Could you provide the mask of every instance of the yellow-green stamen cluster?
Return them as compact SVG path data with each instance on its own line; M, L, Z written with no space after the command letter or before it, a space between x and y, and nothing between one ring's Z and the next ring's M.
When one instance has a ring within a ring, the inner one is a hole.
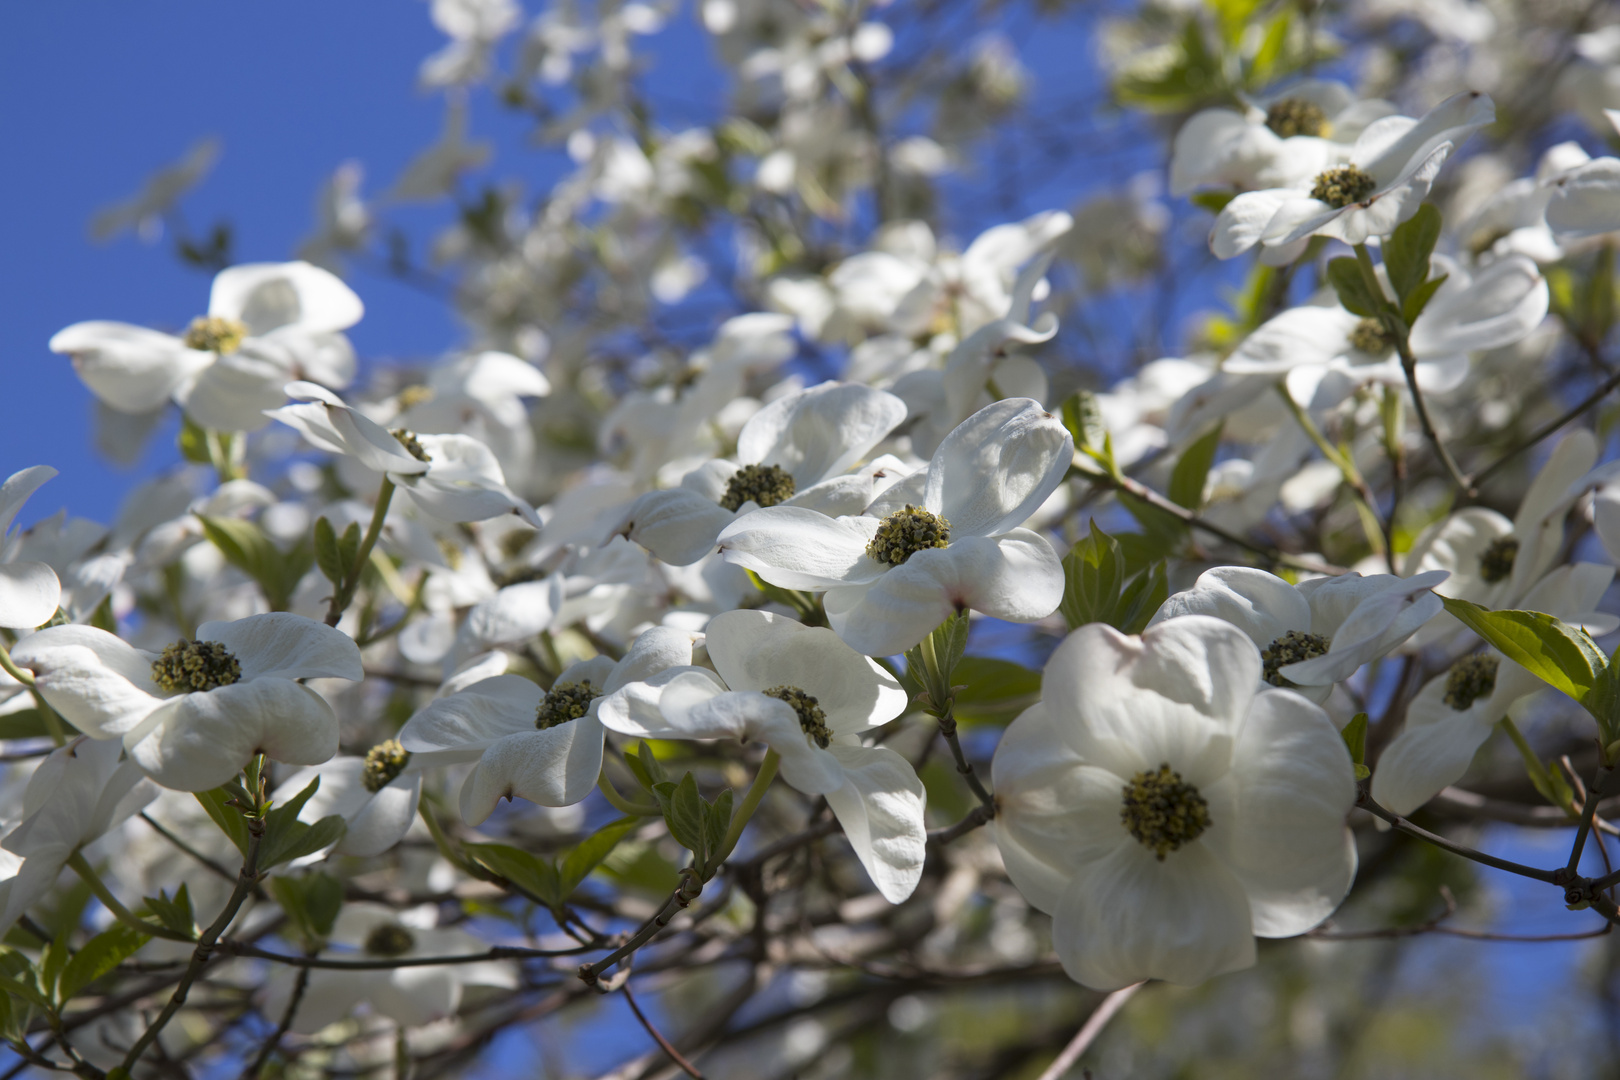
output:
M897 511L884 519L866 549L867 556L875 561L897 567L918 551L947 547L951 528L947 520L924 509L907 504L903 510Z
M411 756L397 740L389 739L375 746L366 754L362 774L362 784L368 791L377 792L401 774Z
M832 733L826 722L826 716L817 698L796 687L788 686L777 686L764 691L767 696L783 701L792 707L797 713L802 730L822 749L828 748Z
M536 729L546 730L580 718L587 714L591 701L601 695L592 686L590 680L583 680L578 683L564 682L555 684L545 695L537 709Z
M1374 177L1354 166L1348 165L1326 170L1317 176L1310 196L1335 208L1343 208L1366 199L1376 189L1377 183Z
M1353 348L1372 356L1381 356L1395 347L1395 340L1380 320L1372 318L1364 318L1359 321L1350 334L1349 342Z
M431 456L421 444L415 433L403 428L399 428L389 431L411 456L422 462L431 462Z
M1183 781L1179 773L1173 771L1168 763L1163 763L1155 772L1138 772L1122 790L1123 802L1121 820L1128 832L1163 861L1167 854L1198 838L1211 824L1207 803L1194 786Z
M1475 654L1464 658L1455 663L1450 670L1447 681L1444 702L1456 711L1464 711L1480 698L1488 696L1494 692L1500 661L1498 657L1487 654Z
M249 332L246 325L238 320L217 316L200 316L192 320L183 336L184 343L188 348L222 354L228 354L237 350Z
M388 922L380 924L369 933L363 945L364 952L373 956L389 958L401 956L409 952L416 945L415 937L409 930L397 923Z
M1480 576L1485 582L1494 584L1505 579L1512 573L1520 543L1517 539L1511 536L1503 536L1493 540L1480 557Z
M795 494L796 486L792 476L778 466L752 464L743 466L729 479L726 491L718 503L724 508L736 512L746 501L752 501L762 508L781 504Z
M1328 132L1329 126L1324 109L1313 103L1299 98L1285 98L1272 104L1267 111L1265 125L1279 137L1286 138L1296 136L1322 136Z
M151 664L152 679L163 690L173 693L206 691L238 682L241 677L240 662L220 643L183 639L166 647L158 660Z
M412 384L401 389L396 396L396 400L401 413L415 406L435 399L436 391L424 384Z
M1285 688L1294 688L1295 684L1280 674L1281 667L1315 658L1326 654L1329 648L1329 641L1322 636L1298 631L1289 631L1273 641L1262 653L1264 681L1274 686Z

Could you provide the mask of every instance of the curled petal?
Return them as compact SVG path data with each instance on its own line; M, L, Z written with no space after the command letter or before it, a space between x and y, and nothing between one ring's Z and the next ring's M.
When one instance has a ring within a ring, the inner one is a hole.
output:
M827 751L843 769L844 783L824 795L852 846L880 893L893 904L910 897L919 882L925 860L926 832L924 821L927 794L910 763L898 753L884 747L834 746Z

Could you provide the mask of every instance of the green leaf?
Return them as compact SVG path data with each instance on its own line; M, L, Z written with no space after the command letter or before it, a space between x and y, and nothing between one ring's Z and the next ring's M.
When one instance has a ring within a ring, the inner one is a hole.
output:
M61 974L59 985L59 999L64 1002L76 996L78 992L115 968L126 959L133 955L151 939L150 935L144 934L120 922L92 938L68 961Z
M706 806L700 795L693 773L687 772L678 784L663 783L656 786L654 792L662 808L670 832L677 842L694 854L694 864L701 864L704 859L704 825Z
M704 842L708 858L717 860L721 856L726 836L730 827L733 813L734 794L728 787L713 802L705 808L704 821ZM716 867L708 867L705 872L712 873Z
M197 515L207 537L222 553L230 564L240 569L259 585L272 609L278 611L286 610L292 591L314 559L312 548L301 546L284 555L259 525L253 522L235 518L215 518Z
M322 516L317 519L313 528L313 548L316 562L323 575L336 586L345 580L345 566L340 553L337 535L331 523L326 517Z
M1091 519L1089 535L1075 544L1063 561L1065 576L1065 591L1059 610L1071 630L1091 622L1104 621L1115 609L1126 577L1125 562L1118 543Z
M162 891L155 897L145 897L144 902L148 911L155 915L165 927L176 932L195 937L197 931L194 914L186 883L182 883L171 900L166 891Z
M1402 304L1402 316L1408 326L1412 325L1425 308L1437 290L1449 278L1449 274L1443 274L1416 287Z
M182 423L178 438L178 447L184 460L196 464L208 465L213 462L207 444L207 432L187 415L182 412Z
M0 975L0 991L15 995L48 1012L55 1012L53 1002L30 981L10 976Z
M559 873L559 893L563 899L570 897L580 884L603 860L607 858L622 839L638 825L640 818L627 817L605 825L571 849L561 862Z
M1109 623L1125 634L1140 634L1168 597L1169 591L1166 562L1162 559L1132 579L1122 592Z
M1541 679L1579 702L1583 702L1607 665L1607 660L1583 631L1544 613L1518 610L1491 611L1467 601L1442 597L1446 610L1491 645Z
M564 898L561 891L558 871L555 865L509 845L488 843L465 845L464 849L471 858L524 893L553 909L560 906Z
M1005 725L1025 709L1040 700L1042 673L1008 660L987 657L967 656L957 665L954 680L963 687L955 692L955 717L963 724L984 724Z
M270 878L268 885L277 902L298 929L306 944L314 946L323 944L330 934L343 902L343 883L330 874L317 872L301 876L279 875Z
M1262 86L1280 75L1293 18L1293 11L1286 8L1268 22L1265 33L1250 65L1248 82L1255 87Z
M1396 228L1383 244L1383 259L1387 274L1398 300L1403 303L1413 291L1424 284L1428 278L1432 253L1441 232L1441 214L1433 204L1423 204L1412 217Z
M322 818L312 825L298 821L298 813L319 788L321 778L317 776L293 798L265 814L264 831L259 850L259 866L262 870L315 853L335 842L346 832L346 823L340 815L330 815Z
M1175 464L1170 480L1167 494L1174 503L1196 512L1202 508L1206 478L1215 458L1224 426L1223 422L1215 425L1185 449Z
M59 930L55 939L44 947L39 964L39 987L48 996L55 992L61 973L65 968L72 952L68 943L75 926L65 923Z
M1381 304L1369 289L1357 260L1350 257L1340 257L1330 260L1327 269L1327 279L1335 290L1342 306L1351 313L1364 317L1375 318L1379 316Z
M1097 451L1101 449L1106 431L1095 395L1085 390L1078 390L1061 405L1060 414L1065 427L1070 433L1076 447L1084 451Z
M1232 199L1236 197L1236 192L1228 191L1206 191L1196 193L1190 196L1191 203L1214 214L1218 215Z
M0 739L18 739L50 736L50 730L42 713L37 708L27 708L0 715Z
M249 833L246 821L237 807L226 804L233 796L222 787L208 791L195 793L195 797L211 818L221 829L245 858L249 845Z
M1342 729L1341 734L1354 762L1354 773L1357 780L1365 779L1371 774L1365 763L1366 743L1368 728L1368 715L1364 712L1358 714Z
M340 566L345 574L352 573L357 565L360 544L362 537L361 528L358 522L351 522L346 528L338 541L338 553Z

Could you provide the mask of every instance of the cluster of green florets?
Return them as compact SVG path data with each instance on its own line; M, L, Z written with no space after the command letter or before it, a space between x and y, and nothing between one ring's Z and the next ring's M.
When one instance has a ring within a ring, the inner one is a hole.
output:
M1326 655L1330 643L1324 636L1292 630L1275 639L1262 653L1264 681L1271 685L1283 688L1294 688L1295 684L1280 674L1281 667Z
M1310 196L1335 208L1343 208L1366 199L1376 188L1377 182L1371 175L1352 165L1346 165L1326 170L1317 176Z
M1380 320L1372 318L1364 318L1359 321L1350 334L1349 342L1353 348L1372 356L1379 356L1386 353L1395 346L1395 339Z
M1480 557L1480 576L1485 582L1493 584L1505 579L1512 573L1520 545L1519 540L1511 536L1502 536L1492 541Z
M1122 790L1123 802L1120 819L1128 832L1163 861L1167 854L1198 838L1211 824L1207 802L1193 785L1186 783L1166 762L1155 771L1137 773Z
M796 487L793 477L777 465L748 464L741 467L730 479L719 504L727 510L736 511L747 501L752 501L761 508L779 505L795 495Z
M240 662L220 643L183 639L166 647L160 657L151 664L152 679L164 691L175 693L206 691L238 682L241 678Z
M219 354L228 354L237 350L249 332L247 326L238 320L217 316L200 316L193 319L183 336L184 343L190 349L212 352Z
M403 428L399 428L389 431L411 456L422 462L431 462L431 455L421 444L415 433Z
M783 701L790 705L797 713L802 730L822 749L828 748L833 733L827 724L825 712L820 706L817 698L796 687L788 686L777 686L763 691L766 695Z
M950 534L950 526L947 520L924 509L907 504L903 509L892 514L883 520L866 549L867 556L875 561L892 566L903 564L911 555L923 550L947 547Z
M567 682L557 683L546 693L537 709L536 729L546 730L585 716L592 701L601 694L593 688L589 679L577 683Z
M1285 98L1272 104L1267 111L1265 125L1278 136L1284 138L1296 136L1322 136L1328 133L1329 126L1324 109L1313 103L1299 98Z
M406 766L411 756L396 739L388 739L370 749L366 755L362 773L362 784L368 791L377 792L399 776Z
M1457 661L1450 670L1447 681L1444 702L1456 711L1464 711L1480 698L1489 696L1494 691L1500 663L1500 657L1487 654L1474 654Z
M363 946L363 951L369 955L388 958L397 957L408 953L416 944L415 936L403 926L397 923L389 922L377 925L368 935Z

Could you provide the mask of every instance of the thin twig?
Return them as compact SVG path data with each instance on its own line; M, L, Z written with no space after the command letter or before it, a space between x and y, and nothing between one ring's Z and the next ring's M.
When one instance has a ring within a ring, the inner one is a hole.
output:
M1556 419L1544 425L1523 442L1506 452L1494 462L1467 477L1467 490L1472 496L1480 485L1522 453L1532 448L1596 405L1611 392L1620 387L1620 373L1616 373L1599 386L1594 392L1581 402Z
M695 1080L705 1080L701 1073L689 1062L675 1048L658 1030L643 1013L631 992L628 981L621 988L625 998L635 1016L649 1034L659 1046L682 1071Z
M1454 842L1416 826L1405 818L1390 811L1375 802L1364 788L1358 793L1358 806L1392 825L1396 830L1426 841L1449 852L1482 864L1521 876L1553 884L1562 884L1563 871L1545 870L1498 858Z
M927 832L927 841L942 844L947 844L962 836L983 826L994 818L994 808L981 804L971 809L963 819L948 827Z
M1047 1069L1041 1074L1038 1080L1059 1080L1076 1062L1112 1019L1145 983L1137 983L1110 993L1092 1013L1074 1037Z

